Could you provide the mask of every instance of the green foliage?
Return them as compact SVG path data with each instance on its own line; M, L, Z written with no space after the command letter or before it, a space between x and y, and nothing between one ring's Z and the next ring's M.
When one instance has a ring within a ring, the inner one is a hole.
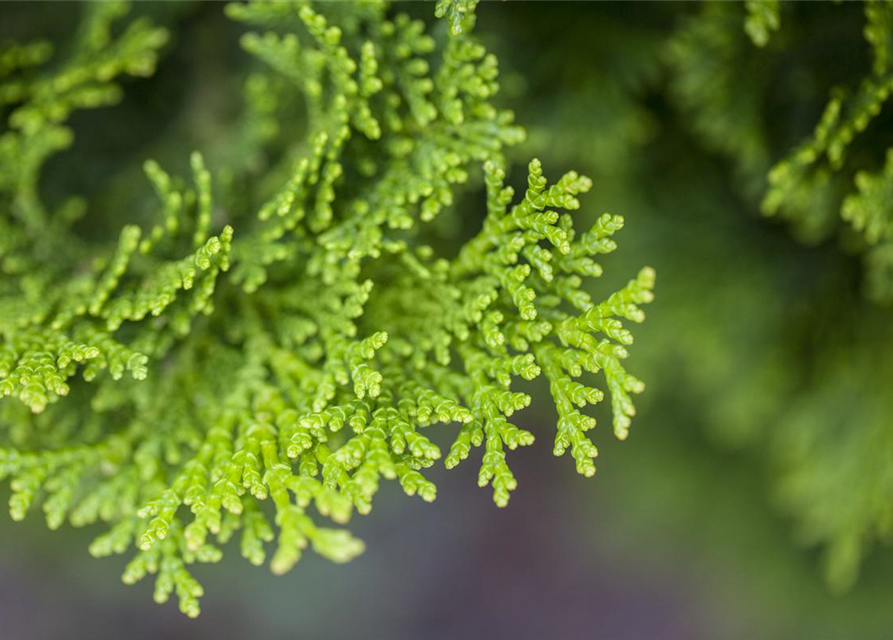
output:
M765 62L742 32L740 26L740 7L735 4L705 3L698 14L686 17L679 28L665 44L672 75L669 91L674 102L691 116L690 124L707 148L731 158L746 193L757 192L762 189L763 176L770 162L769 146L765 136L765 123L761 109L761 83Z
M851 225L855 231L859 232L866 246L866 287L868 296L875 300L893 300L893 276L890 272L893 267L893 227L891 227L890 212L893 205L893 149L888 149L886 162L882 171L875 174L862 171L856 174L854 180L858 192L846 196L841 211L842 218Z
M857 86L852 86L850 77L830 89L831 97L809 136L791 149L773 140L771 106L805 102L791 87L773 84L773 77L784 77L791 67L802 66L798 50L788 51L780 45L764 52L750 48L737 27L741 10L733 5L706 3L699 15L690 17L667 44L675 77L670 89L679 105L692 114L692 125L707 146L731 158L739 173L738 178L748 198L761 197L761 211L768 216L778 216L790 222L797 237L810 244L821 242L839 230L841 221L849 221L842 202L852 190L855 172L865 164L865 148L852 149L883 110L893 86L889 65L890 35L893 5L885 1L863 3L865 17L864 36L873 63ZM765 48L772 30L785 34L781 26L778 3L747 3L745 30L755 45ZM871 298L880 301L888 300L885 266L877 251L866 252L866 287ZM809 31L792 32L787 38L805 49ZM818 86L818 80L809 80L804 86Z
M842 265L827 259L795 287L771 284L788 267L792 279L801 267L779 257L755 269L761 274L752 285L737 285L735 296L741 304L725 295L721 298L731 314L758 308L762 310L745 355L733 335L701 313L684 339L693 356L696 385L714 398L710 421L723 440L753 448L772 463L775 502L795 519L798 540L823 548L825 577L836 591L852 587L861 561L875 542L888 540L890 515L888 461L891 452L885 386L891 377L875 365L878 351L891 343L882 313L840 289ZM707 144L729 156L735 164L748 208L760 200L755 185L766 184L760 205L763 214L786 218L798 238L812 245L838 234L846 248L863 255L863 293L874 302L888 302L892 293L888 223L890 168L870 169L887 154L878 123L890 94L889 42L893 3L869 2L856 7L864 13L864 32L839 45L850 52L863 34L872 64L856 87L834 80L831 96L807 140L788 148L785 137L773 133L773 104L801 112L824 100L820 80L829 74L806 56L811 29L779 28L789 50L733 51L730 42L738 42L729 19L718 19L719 14L733 14L734 8L708 7L674 38L674 50L688 53L676 66L684 88L700 76L699 88L685 91L681 105L695 113L694 126ZM720 69L703 41L692 37L699 29L727 47L727 70ZM742 76L745 82L734 95L746 95L746 117L730 118L728 86ZM773 84L769 79L788 73L804 82L799 86ZM754 62L741 74L730 70L747 57ZM828 19L843 21L840 7ZM721 93L707 89L708 81L725 90ZM852 69L840 75L851 84ZM696 104L696 95L705 96L706 104ZM769 169L768 158L779 158Z
M505 24L504 39L514 38L524 21L541 23L542 31L563 29L561 43L547 48L552 69L565 59L569 77L555 81L546 69L532 75L530 110L521 113L534 139L551 141L543 160L585 167L609 206L649 223L636 226L626 242L647 255L662 276L661 298L642 337L651 345L640 367L651 385L632 456L643 455L663 482L663 468L696 466L707 462L662 451L654 434L695 434L716 449L714 465L731 459L753 470L752 492L764 494L785 519L797 542L820 554L825 581L835 592L855 588L848 602L859 601L857 575L863 566L879 582L878 567L890 554L890 373L885 356L893 345L889 327L891 284L889 237L891 132L888 95L891 4L887 3L778 3L778 25L765 46L755 46L746 24L758 9L741 3L714 2L625 8L604 5L560 11L548 18L532 9ZM654 487L647 479L626 477L616 485L636 482L641 490L616 496L616 512L639 514L655 511ZM770 582L775 568L754 544L748 567ZM705 472L683 487L699 500L716 476ZM704 505L682 536L699 546L694 529L716 515ZM800 244L759 216L762 207L776 219L784 219ZM737 512L732 527L748 532L750 515ZM561 101L553 98L558 86L574 86ZM668 500L666 520L676 521L676 503ZM811 566L813 554L793 555L793 561ZM534 61L522 58L518 67L528 74ZM726 547L712 550L725 561Z
M479 0L437 0L435 7L435 15L440 18L445 18L450 27L450 30L453 35L459 35L472 29L475 17L474 12Z
M245 33L240 43L259 63L246 78L244 107L214 157L192 153L186 179L149 160L143 168L158 201L146 215L131 216L115 241L76 226L103 211L103 200L72 197L53 209L41 198L41 170L49 157L72 144L73 130L64 124L73 110L106 106L123 99L114 77L150 75L168 34L143 18L118 26L128 7L117 3L90 4L69 56L51 65L47 43L7 46L0 55L0 99L6 121L0 141L0 368L1 476L11 480L10 512L17 521L40 504L50 527L104 523L109 527L89 548L96 557L138 549L122 576L128 584L154 573L158 603L175 593L185 614L197 616L202 592L188 565L219 560L222 545L239 533L242 555L255 565L266 562L266 543L277 542L269 565L276 574L290 570L307 547L337 563L361 554L364 544L342 529L319 526L319 516L343 525L354 510L366 515L382 480L397 480L405 493L433 501L437 488L422 472L441 458L451 468L483 447L479 484L492 486L495 504L505 506L517 485L505 451L532 444L535 436L507 420L533 400L513 384L544 376L557 411L556 456L569 450L581 475L592 476L597 449L588 436L596 421L580 411L610 395L615 436L626 439L642 383L623 368L632 336L624 322L642 322L642 305L651 301L655 274L649 267L615 293L593 298L590 284L603 273L597 257L612 252L624 218L606 214L583 232L573 218L592 181L571 171L551 185L534 159L521 197L506 182L505 147L521 142L525 134L493 100L499 88L497 61L472 35L474 2L439 2L434 10L448 22L451 35L438 41L422 23L379 4L256 3L226 5L227 17L259 30ZM484 225L456 251L444 248L441 216L458 217L457 200L482 180L487 190ZM445 456L426 427L452 424L454 438ZM601 390L585 373L604 377Z
M765 47L770 40L772 32L778 31L780 27L779 6L779 0L746 0L745 5L748 14L744 26L746 32L755 45L759 47Z

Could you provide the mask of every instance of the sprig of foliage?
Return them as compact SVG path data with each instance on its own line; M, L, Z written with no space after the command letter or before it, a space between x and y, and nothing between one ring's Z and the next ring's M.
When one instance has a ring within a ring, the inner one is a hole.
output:
M585 233L575 230L575 212L592 181L571 171L550 186L538 161L529 163L526 190L516 203L501 150L524 139L510 112L496 107L498 62L471 34L474 2L439 3L435 11L448 19L452 35L442 44L426 33L424 24L379 4L321 5L290 3L228 4L227 16L257 29L242 36L242 47L263 64L247 79L244 111L227 158L243 158L211 171L200 153L190 156L191 178L181 180L150 160L143 168L159 200L152 224L126 224L112 248L70 231L71 207L50 213L38 194L39 167L49 155L72 142L63 123L72 109L102 106L121 98L110 79L119 73L148 74L166 35L145 21L136 21L113 39L111 25L126 12L123 4L92 5L71 59L56 69L44 69L46 44L14 46L0 56L2 104L11 106L0 146L0 211L0 379L0 423L5 427L0 476L11 479L10 512L16 520L41 503L50 527L106 523L109 528L89 548L96 557L138 549L123 575L128 584L155 573L155 599L162 603L175 593L185 614L196 616L202 591L188 565L219 560L221 545L240 532L242 555L255 565L266 562L266 544L276 541L270 565L276 574L290 570L307 547L337 563L362 553L363 544L344 529L321 527L312 511L341 525L356 511L368 514L381 480L397 480L407 494L433 501L437 490L422 472L441 458L451 468L483 446L479 484L492 486L495 503L504 507L517 484L504 450L532 444L534 435L507 420L533 401L512 383L544 375L557 410L556 456L570 450L580 474L593 475L596 449L587 434L596 421L579 410L605 397L584 374L601 374L611 401L616 437L626 438L642 383L622 366L633 337L622 321L642 322L642 305L651 301L655 273L646 267L624 287L597 302L584 286L603 273L596 257L612 252L623 218L605 214ZM431 221L454 210L462 190L483 176L487 211L482 228L456 253L442 247ZM438 423L454 425L454 440L445 456L426 428ZM298 117L302 135L281 139ZM244 158L264 158L262 172ZM24 148L37 159L18 160Z
M444 18L450 26L450 30L453 35L460 35L473 27L475 17L474 12L479 0L437 0L435 7L435 15L439 18Z
M892 253L875 228L865 236L867 207L884 208L883 200L869 206L868 199L881 194L875 189L867 193L868 175L883 162L884 155L871 157L865 143L867 133L887 104L893 84L890 62L890 26L893 22L893 3L882 0L863 3L865 20L863 35L872 61L860 83L835 85L818 121L805 139L791 148L780 147L770 130L772 120L766 109L769 100L794 102L795 96L777 97L783 90L771 84L771 75L786 73L784 64L792 65L783 47L766 47L771 29L783 35L779 3L746 3L745 29L752 42L766 51L749 49L739 27L740 7L718 3L706 4L699 15L691 16L669 42L669 57L675 76L669 87L679 105L693 116L691 124L709 147L729 157L735 164L746 197L759 199L763 215L785 219L800 240L814 245L837 233L864 256L865 294L875 302L889 302L893 286L890 282ZM851 232L840 223L851 225L857 233L853 244Z
M864 36L871 50L872 68L855 90L836 86L812 135L776 164L768 174L769 187L761 205L765 215L779 215L792 221L806 238L814 241L825 237L840 219L850 224L862 238L860 250L864 256L866 293L871 300L889 303L893 294L893 245L881 240L885 233L879 230L877 217L871 223L866 219L869 209L884 208L883 195L877 188L871 188L872 182L865 171L855 173L857 165L848 156L857 139L865 133L884 108L893 89L893 69L890 65L890 30L893 23L893 3L882 1L866 2ZM854 183L859 195L852 194Z

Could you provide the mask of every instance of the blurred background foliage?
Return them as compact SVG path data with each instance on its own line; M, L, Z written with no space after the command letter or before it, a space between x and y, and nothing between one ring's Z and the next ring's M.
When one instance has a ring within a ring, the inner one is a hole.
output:
M886 637L892 621L893 557L885 542L893 532L893 312L877 292L863 240L838 215L858 171L879 171L893 138L890 109L881 109L839 166L831 166L804 206L790 206L774 221L759 215L770 168L813 132L835 87L856 91L878 55L863 34L866 10L862 3L781 3L780 25L760 47L745 32L745 3L482 3L476 32L501 59L503 103L514 108L530 137L515 153L516 183L529 156L539 156L551 177L573 167L594 179L582 209L593 219L605 210L627 217L613 274L626 274L645 261L659 273L658 296L638 334L631 370L648 383L631 438L621 445L604 435L596 441L606 454L593 481L586 482L542 446L516 453L520 491L508 509L496 511L467 468L436 475L442 492L434 506L400 499L390 486L371 516L356 523L356 533L370 544L364 556L343 568L309 557L290 575L273 578L228 553L221 564L196 571L210 589L199 621L182 620L171 603L160 609L149 602L150 585L122 588L119 560L92 561L85 550L90 531L47 532L40 520L0 524L0 613L7 637L40 637L68 633L114 638L124 623L136 637L478 637ZM48 195L76 190L103 203L81 232L114 237L120 226L114 212L138 210L148 190L140 166L148 156L177 171L190 149L202 149L207 158L231 152L231 126L239 113L246 58L238 49L239 30L215 3L139 3L136 9L171 27L173 38L154 78L128 82L121 106L76 114L77 144L47 167L42 186ZM0 11L0 39L38 36L64 42L80 8L75 4L4 3ZM480 224L481 193L458 203L451 233L458 240ZM556 417L526 413L519 424L537 433L549 432ZM397 7L432 21L432 6L412 3Z

